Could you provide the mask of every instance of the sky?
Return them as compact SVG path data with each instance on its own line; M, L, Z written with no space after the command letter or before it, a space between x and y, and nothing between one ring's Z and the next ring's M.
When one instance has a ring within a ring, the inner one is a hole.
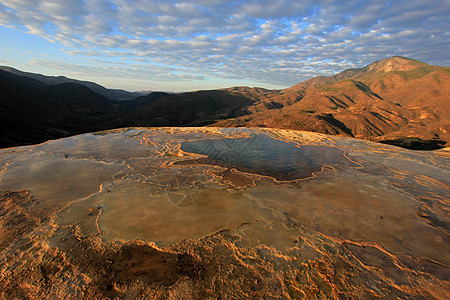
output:
M374 1L310 0L226 0L159 1L152 0L0 0L0 64L14 67L21 70L55 76L59 75L96 82L110 88L177 92L238 86L256 86L268 88L285 88L319 75L331 75L352 67L362 67L380 59L400 55L437 65L450 66L450 0L378 0Z

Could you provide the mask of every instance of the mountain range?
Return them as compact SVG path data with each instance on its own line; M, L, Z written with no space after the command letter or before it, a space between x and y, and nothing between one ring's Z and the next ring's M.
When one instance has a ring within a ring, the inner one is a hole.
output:
M94 82L84 81L68 78L64 76L46 76L41 74L37 74L28 72L24 72L11 67L5 66L0 66L0 70L6 71L13 74L30 78L34 79L48 85L55 85L65 83L76 83L82 85L99 94L111 99L120 101L136 99L134 98L145 95L150 92L131 92L119 89L108 89Z
M80 133L123 127L140 126L196 126L241 127L266 127L303 130L346 136L388 143L415 149L433 149L445 147L450 141L450 68L431 65L405 57L395 56L372 63L362 68L349 69L332 76L318 76L283 90L270 90L262 88L236 87L218 90L211 90L174 94L155 92L145 95L118 90L110 90L91 82L80 81L63 77L53 77L19 71L9 67L0 67L0 125L2 129L0 136L0 148L35 143Z

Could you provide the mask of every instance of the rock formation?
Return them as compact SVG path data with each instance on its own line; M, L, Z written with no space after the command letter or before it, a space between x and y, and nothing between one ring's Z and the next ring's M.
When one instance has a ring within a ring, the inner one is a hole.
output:
M107 299L152 298L233 299L240 298L313 299L376 298L448 299L450 295L449 183L450 155L446 149L429 152L408 150L372 142L308 132L270 129L194 128L132 128L79 135L37 145L0 150L0 298L50 299L58 298Z

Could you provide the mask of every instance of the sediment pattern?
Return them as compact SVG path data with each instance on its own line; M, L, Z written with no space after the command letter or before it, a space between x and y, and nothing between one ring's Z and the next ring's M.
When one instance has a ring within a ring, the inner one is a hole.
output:
M417 152L364 141L304 132L266 129L190 128L130 128L55 140L40 145L0 150L0 296L4 298L67 298L104 299L108 298L229 299L243 298L308 299L383 298L450 299L449 179L450 157L447 151Z

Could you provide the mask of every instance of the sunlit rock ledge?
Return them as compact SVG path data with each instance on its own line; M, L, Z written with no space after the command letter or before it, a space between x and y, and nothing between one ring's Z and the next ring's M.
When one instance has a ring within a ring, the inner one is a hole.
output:
M206 128L130 128L80 135L37 145L0 150L0 295L4 297L47 297L122 298L139 296L154 298L264 298L382 298L392 297L450 299L450 220L449 216L450 152L441 150L432 152L413 151L371 142L307 132L269 129Z

